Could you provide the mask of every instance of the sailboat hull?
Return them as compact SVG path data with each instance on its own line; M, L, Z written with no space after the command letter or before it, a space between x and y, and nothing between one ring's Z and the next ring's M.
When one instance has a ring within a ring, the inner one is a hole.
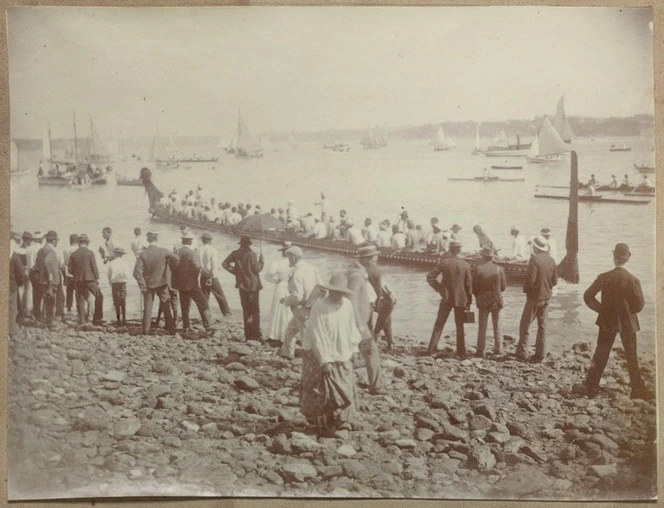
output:
M554 155L528 156L526 158L527 162L532 163L545 163L564 162L565 159L559 154Z
M529 153L529 149L522 150L498 150L496 151L492 150L484 151L484 155L488 157L524 157Z

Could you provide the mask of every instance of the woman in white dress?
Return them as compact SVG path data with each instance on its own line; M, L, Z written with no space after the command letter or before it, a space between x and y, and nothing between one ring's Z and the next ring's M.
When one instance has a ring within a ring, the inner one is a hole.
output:
M275 288L271 308L270 322L266 338L283 342L288 324L292 317L292 310L279 301L289 295L288 287L288 283L292 270L286 257L282 257L279 261L272 263L264 277L270 282L275 284ZM290 242L285 242L280 250L283 252L290 247Z

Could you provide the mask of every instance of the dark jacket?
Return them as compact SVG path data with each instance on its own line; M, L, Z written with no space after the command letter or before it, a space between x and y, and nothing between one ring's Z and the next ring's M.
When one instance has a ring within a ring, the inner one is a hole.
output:
M59 285L61 282L61 277L60 266L57 254L54 247L47 243L37 252L34 268L36 275L35 282L39 284L48 285Z
M491 261L489 261L475 267L472 279L473 291L478 309L490 310L495 309L501 309L503 306L502 292L506 289L506 277L503 269Z
M262 257L259 261L256 255L250 247L241 247L233 252L222 262L222 267L237 277L235 287L247 291L258 291L262 289L259 273L262 271L264 265Z
M471 265L457 256L441 258L437 265L427 276L427 281L431 287L439 293L444 300L454 307L469 307L472 301L472 282ZM442 282L438 281L438 275L442 275Z
M140 289L143 293L148 289L152 289L167 285L170 281L169 270L174 271L179 261L179 257L174 253L164 248L151 243L137 258L133 274L138 283Z
M175 253L179 256L179 261L175 269L172 274L172 286L176 289L184 291L190 291L198 286L198 277L201 270L201 265L198 252L194 251L190 246L183 246Z
M634 333L640 329L638 319L636 314L642 310L645 303L639 279L632 275L624 267L617 267L610 271L600 274L589 288L584 292L584 301L590 308L599 313L596 323L602 330L613 332ZM596 295L601 292L601 303L597 300Z
M25 283L26 279L25 274L25 267L21 261L21 257L19 253L14 252L11 257L10 261L9 280L9 284L10 294L16 290Z
M72 275L75 282L87 282L99 280L99 274L95 257L94 252L85 246L80 246L78 249L71 253L68 265L69 271Z
M527 294L527 299L538 301L546 301L550 299L552 295L552 289L557 283L557 273L556 264L552 257L546 252L541 252L531 256L523 286L523 292Z

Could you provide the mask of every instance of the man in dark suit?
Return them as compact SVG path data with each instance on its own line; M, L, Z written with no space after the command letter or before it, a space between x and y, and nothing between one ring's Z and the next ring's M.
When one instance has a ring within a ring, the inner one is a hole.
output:
M259 274L264 266L263 256L257 257L251 248L252 242L248 236L242 236L239 243L241 247L233 252L222 262L222 267L236 277L236 283L235 287L239 289L241 303L243 311L245 336L247 340L262 340L262 334L260 328L259 293L262 288Z
M148 247L137 257L133 275L137 281L144 300L144 308L142 324L142 333L146 335L150 332L152 306L155 294L159 298L164 314L166 329L171 334L175 334L175 324L170 305L169 280L168 272L175 270L180 258L174 253L162 247L157 246L158 236L157 232L147 232Z
M477 356L483 357L485 353L487 328L489 314L492 318L494 337L494 355L501 354L502 344L502 333L500 327L500 312L503 307L502 293L506 288L506 278L503 269L493 262L493 249L485 247L480 252L484 262L474 268L472 279L473 285L473 292L478 310L478 332L476 352Z
M465 313L470 307L472 300L472 284L471 265L459 258L461 247L460 242L452 241L449 246L449 256L441 258L437 266L427 276L427 281L431 287L439 293L442 297L428 348L428 354L435 354L445 324L450 312L454 309L456 329L456 351L459 356L465 355L465 340L464 327ZM442 281L438 281L438 275L442 275Z
M516 351L517 359L534 363L541 363L546 354L546 324L549 304L553 289L557 283L557 276L556 263L550 255L548 241L543 236L539 235L532 240L533 254L530 259L525 279L523 285L523 291L528 296L521 316L519 332L519 340ZM529 327L537 317L538 327L535 349L535 353L528 361L529 337Z
M192 299L196 304L200 314L202 322L206 330L210 330L210 316L208 302L203 293L199 284L198 278L201 270L201 265L198 252L193 250L192 245L194 237L191 233L187 231L182 236L182 245L175 254L179 257L179 261L172 275L172 281L173 287L179 291L180 304L182 316L183 327L186 332L190 327L189 315L190 303Z
M103 296L99 286L99 274L95 256L93 251L88 248L89 242L87 234L81 234L78 239L79 248L71 253L69 257L68 269L74 279L79 325L87 321L88 312L86 306L88 298L88 294L92 294L95 298L93 319L92 323L96 325L102 324L103 312Z
M16 249L11 254L9 274L9 296L8 300L9 306L9 312L8 316L9 322L9 333L10 337L15 336L18 329L19 288L23 285L26 278L25 271L25 267L21 260L21 255Z
M61 285L61 276L59 259L56 250L58 239L56 231L50 231L45 235L46 243L37 253L35 261L35 279L34 296L35 302L33 310L34 315L37 320L41 320L41 306L43 297L46 323L48 327L53 327L54 307L58 289Z
M587 394L592 397L599 391L599 383L607 362L617 333L619 333L623 344L631 388L631 399L648 399L653 396L646 390L640 374L637 353L637 337L636 332L640 330L637 315L644 307L644 299L639 279L627 271L624 266L628 261L631 255L628 244L618 243L613 252L615 268L599 275L584 294L584 301L591 309L598 313L597 323L599 330L596 349L587 374L585 385ZM595 296L601 291L601 304Z

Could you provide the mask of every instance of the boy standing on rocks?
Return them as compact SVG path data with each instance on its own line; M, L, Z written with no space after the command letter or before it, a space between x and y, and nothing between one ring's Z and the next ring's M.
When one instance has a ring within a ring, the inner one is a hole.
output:
M128 279L130 270L127 266L124 256L125 252L124 248L116 247L113 251L113 255L110 259L107 275L111 286L113 303L115 308L116 316L116 325L121 325L126 326L126 284Z
M620 335L624 350L630 382L632 399L649 399L653 396L646 390L640 374L637 353L637 339L636 332L640 330L637 315L644 307L644 299L639 279L623 268L631 256L629 246L624 243L618 243L613 252L615 268L611 271L600 274L584 294L585 304L599 314L596 323L599 327L596 349L587 374L585 385L587 395L593 397L599 390L599 383L613 345L617 332ZM601 302L595 296L600 292L602 293Z

